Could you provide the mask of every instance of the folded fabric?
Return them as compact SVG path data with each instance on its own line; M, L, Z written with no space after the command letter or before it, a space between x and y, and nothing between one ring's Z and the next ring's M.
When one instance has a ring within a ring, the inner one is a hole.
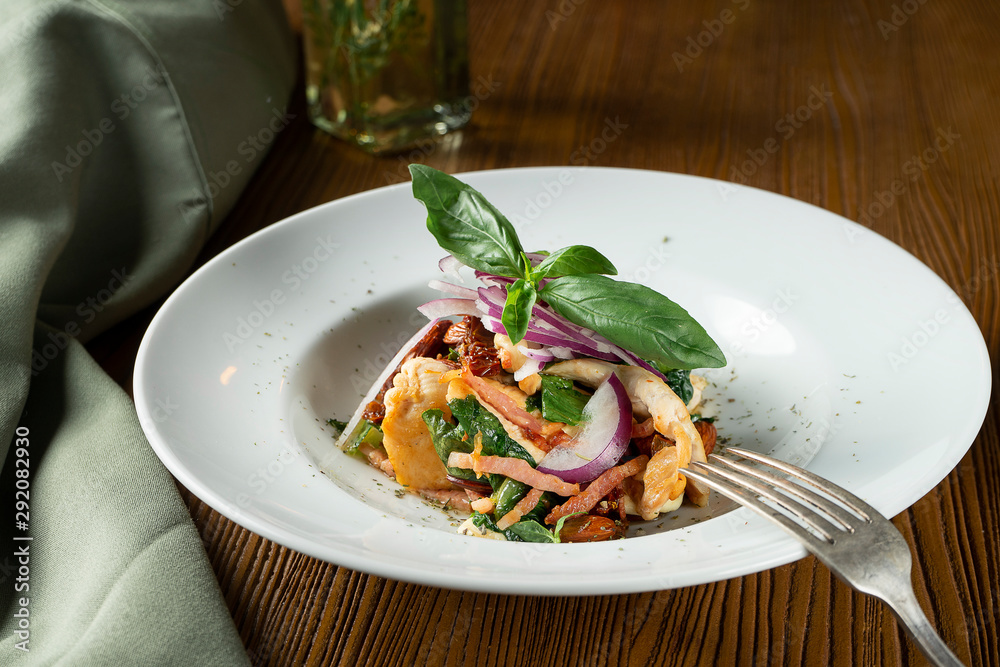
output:
M149 4L137 0L5 1L0 8L0 296L0 507L0 664L133 665L171 664L186 665L244 664L248 662L196 530L172 480L146 443L131 400L89 357L82 343L145 307L175 286L190 268L202 244L233 205L277 133L288 121L285 109L296 71L293 43L279 2L175 1Z

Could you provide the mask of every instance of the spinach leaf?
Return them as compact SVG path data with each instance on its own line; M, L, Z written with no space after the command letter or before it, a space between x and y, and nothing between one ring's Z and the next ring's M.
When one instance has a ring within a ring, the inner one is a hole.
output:
M582 274L598 274L617 275L617 270L609 260L594 248L581 245L573 245L558 250L547 257L537 266L532 271L532 277L539 279Z
M726 365L725 356L704 329L680 306L661 294L643 285L618 281L603 276L587 274L560 278L550 281L540 291L540 295L559 313L576 324L592 329L614 343L642 357L647 358L673 369L715 368Z
M664 372L668 385L671 389L681 400L685 405L690 401L693 396L694 392L690 377L690 370L673 370Z
M531 283L519 277L513 284L507 286L507 298L501 316L501 321L511 341L516 344L522 340L527 330L537 296L535 288Z
M468 266L487 272L508 277L525 277L522 262L523 249L512 225L481 193L451 176L424 165L410 164L409 168L413 182L413 196L425 205L428 213L427 226L442 247Z
M489 530L503 534L508 541L517 542L524 541L520 536L509 528L501 531L491 517L474 511L471 517L474 525L483 530Z
M476 433L481 433L482 453L488 455L520 458L526 461L534 467L535 462L531 455L519 444L508 435L497 418L481 405L474 396L470 395L462 399L454 399L448 403L454 417L469 436L469 442L473 440ZM501 477L496 474L490 477Z
M495 494L495 507L493 513L495 517L501 518L514 508L521 499L529 492L531 487L514 479L506 478L497 490Z
M454 451L465 453L471 453L474 447L472 442L462 439L465 432L460 425L455 425L444 419L444 413L438 409L428 409L422 413L422 417L429 430L436 452L446 467L448 474L463 479L476 480L476 475L472 470L447 466L449 455Z
M576 389L571 380L557 376L541 373L540 406L543 417L549 421L558 422L574 425L583 420L583 409L590 397Z
M555 493L546 491L542 495L537 505L523 516L521 520L533 520L538 522L544 524L544 519L553 507L565 501Z

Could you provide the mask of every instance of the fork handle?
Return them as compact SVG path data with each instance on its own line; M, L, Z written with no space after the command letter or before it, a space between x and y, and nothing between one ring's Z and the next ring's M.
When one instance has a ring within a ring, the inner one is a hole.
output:
M885 601L923 653L934 665L945 667L963 667L963 665L938 634L925 615L912 591L907 589L898 591L896 596Z

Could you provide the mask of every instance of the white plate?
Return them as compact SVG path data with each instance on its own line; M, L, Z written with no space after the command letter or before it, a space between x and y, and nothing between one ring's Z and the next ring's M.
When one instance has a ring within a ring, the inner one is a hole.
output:
M437 294L425 287L443 254L425 228L423 208L404 184L355 195L301 213L239 242L201 268L169 298L147 331L136 362L135 398L142 424L155 451L179 481L222 514L255 532L306 554L377 575L445 587L523 594L604 594L672 588L734 577L790 562L805 554L798 544L760 518L718 499L705 512L684 508L678 516L647 525L632 539L598 544L540 545L484 540L455 535L455 519L423 503L365 464L335 450L326 418L346 419L385 362L423 322L413 308ZM959 298L930 270L893 243L843 218L793 199L713 180L657 172L596 168L529 168L462 175L513 221L527 249L552 249L576 243L596 246L616 264L623 277L650 285L682 304L714 335L731 364L711 374L721 433L732 442L797 462L859 494L891 517L932 489L966 453L984 418L992 384L987 353L980 330Z

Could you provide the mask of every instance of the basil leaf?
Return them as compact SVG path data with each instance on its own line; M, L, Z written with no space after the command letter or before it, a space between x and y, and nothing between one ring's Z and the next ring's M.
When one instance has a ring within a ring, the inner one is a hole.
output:
M590 397L576 389L572 381L566 378L540 373L541 387L540 391L542 416L549 421L574 425L583 420L583 409Z
M537 266L532 271L532 276L539 279L582 274L598 274L617 275L617 270L611 262L594 248L582 245L573 245L558 250L547 257Z
M554 533L535 521L523 519L517 523L510 526L508 530L514 533L525 542L546 543L550 543L559 542L558 538Z
M681 400L685 405L690 401L693 396L694 392L690 377L690 371L686 370L661 371L665 376L669 387Z
M616 281L600 275L579 275L553 279L541 289L540 296L562 315L576 324L592 329L614 343L640 356L674 369L714 368L726 365L725 356L705 330L680 306L658 292L639 284Z
M425 205L428 213L427 226L441 247L469 266L479 270L507 277L524 277L521 261L523 250L514 228L506 218L476 190L447 174L421 164L410 164L409 168L413 180L412 187L414 197Z
M522 340L527 330L537 296L534 286L525 280L520 278L506 288L507 297L501 317L501 321L511 341L516 344Z
M536 463L530 454L519 444L508 435L497 418L479 403L472 394L461 399L454 399L448 403L453 415L468 436L470 445L476 433L481 434L483 455L488 455L520 458L526 461L534 467ZM503 477L496 475L491 475L491 483L493 477Z
M448 474L463 479L477 479L474 471L468 469L448 467L447 462L450 454L454 451L470 454L473 450L473 442L461 439L465 432L460 426L453 424L446 420L442 411L438 409L428 409L421 414L422 418L428 428L436 452L446 467Z

